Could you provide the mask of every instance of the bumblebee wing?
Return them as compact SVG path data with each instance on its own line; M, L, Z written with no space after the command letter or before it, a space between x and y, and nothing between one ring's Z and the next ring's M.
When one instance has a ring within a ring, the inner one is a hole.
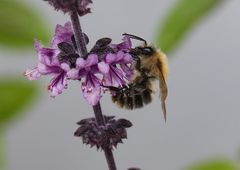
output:
M166 107L165 103L168 93L167 85L164 77L161 71L161 74L159 75L159 79L160 95L162 108L165 122L166 122L167 119L166 114L167 114L166 111Z
M167 85L165 79L165 78L161 70L161 66L159 62L158 66L160 74L159 75L159 84L160 92L161 104L163 112L165 123L167 119L166 114L167 114L166 111L166 107L165 103L168 93Z

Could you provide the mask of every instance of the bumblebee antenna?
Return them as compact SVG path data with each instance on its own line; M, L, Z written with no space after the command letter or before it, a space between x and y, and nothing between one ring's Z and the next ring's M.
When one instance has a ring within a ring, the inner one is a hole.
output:
M133 39L139 40L144 42L145 46L147 45L147 41L144 39L135 35L125 33L121 35L126 36L128 36Z

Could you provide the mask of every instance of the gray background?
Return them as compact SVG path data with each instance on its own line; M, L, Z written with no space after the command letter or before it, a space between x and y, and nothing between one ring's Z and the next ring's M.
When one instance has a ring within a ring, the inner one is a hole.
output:
M178 170L195 161L219 155L223 155L233 158L237 157L240 141L239 129L240 125L239 101L240 95L239 59L240 24L238 20L240 13L240 0L228 0L216 10L191 32L185 41L175 52L170 54L172 58L169 63L171 72L168 82L169 94L167 102L168 116L168 123L164 124L158 98L150 105L143 109L132 112L121 110L111 103L109 96L105 96L102 102L103 109L106 114L115 115L119 118L129 118L135 125L128 131L129 139L114 152L118 167L122 170L135 166L148 170L160 169L169 170ZM42 99L30 109L27 116L13 125L8 131L7 136L8 166L7 170L103 170L107 169L106 163L103 154L81 144L80 139L73 137L73 133L77 127L75 123L80 119L92 116L92 110L82 98L79 84L75 82L71 83L68 89L60 96L52 100L45 89L49 80L44 78L41 82ZM121 33L127 32L140 35L150 41L154 39L154 34L160 20L175 1L171 0L150 0L146 1L132 0L104 0L94 1L93 14L87 16L82 19L83 28L91 40L106 36L112 37L115 42L119 42L121 38ZM16 53L1 49L0 54L1 65L0 70L1 74L8 73L21 73L29 66L34 65L37 59L35 52ZM67 16L54 11L42 1L36 0L24 0L34 7L49 21L52 30L57 23L62 24L68 20ZM24 59L18 55L24 55Z

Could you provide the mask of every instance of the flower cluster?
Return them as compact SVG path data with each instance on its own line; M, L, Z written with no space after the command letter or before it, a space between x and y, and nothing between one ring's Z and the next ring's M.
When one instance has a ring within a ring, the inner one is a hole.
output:
M117 147L118 143L122 143L122 139L126 139L127 135L126 128L130 128L133 124L131 122L125 119L121 119L117 120L114 119L114 116L104 116L105 124L106 125L98 125L98 124L95 118L92 118L84 119L77 123L80 126L75 133L75 136L80 137L82 137L83 143L86 144L90 145L91 147L96 146L98 150L99 148L103 149L108 148L113 149L113 147Z
M131 66L133 59L129 52L132 45L129 37L125 36L122 43L118 44L111 44L108 37L103 40L108 40L108 43L104 45L104 49L98 43L102 41L98 41L94 47L87 56L80 56L76 50L73 32L71 24L68 21L64 26L58 25L56 27L55 34L52 39L51 46L48 48L43 47L36 39L35 44L35 48L38 55L38 62L35 67L26 71L25 74L29 80L36 80L42 75L49 75L53 76L48 88L52 97L54 97L62 93L67 86L69 80L77 80L81 81L81 87L84 97L90 105L96 105L102 96L102 92L104 91L104 87L112 86L115 87L122 87L128 83L132 76L132 71Z
M89 7L88 9L88 5L93 2L90 0L43 0L46 1L51 5L57 10L60 10L64 12L64 13L72 11L74 9L76 9L79 15L81 16L85 15L89 13L91 13L91 11Z
M53 77L48 87L48 91L49 90L52 97L54 97L62 93L63 89L67 87L67 72L70 68L67 62L60 62L58 56L61 52L57 45L63 42L71 43L71 38L73 34L72 31L71 25L69 22L64 25L65 26L57 25L55 30L55 34L52 40L51 45L49 48L44 48L42 44L40 44L36 39L35 42L35 49L38 55L38 62L36 66L32 69L28 69L25 73L25 74L29 80L34 80L38 79L41 75L49 75L53 76Z

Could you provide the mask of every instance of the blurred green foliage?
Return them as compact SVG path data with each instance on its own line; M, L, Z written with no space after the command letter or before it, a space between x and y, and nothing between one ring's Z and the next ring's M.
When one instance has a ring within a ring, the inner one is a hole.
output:
M0 129L0 170L2 170L5 166L4 162L5 164L5 155L4 157L5 153L4 140L2 135L3 135L1 131Z
M19 78L0 78L0 95L1 93L0 102L0 130L11 120L16 117L19 116L20 111L27 106L32 102L37 93L37 87L34 83L30 82L27 82L23 80L19 80Z
M239 168L236 163L230 160L226 159L215 159L211 161L208 161L210 160L202 162L195 164L192 166L186 169L187 170L239 170Z
M34 38L40 39L44 42L48 42L50 38L49 33L48 25L41 16L36 11L26 4L21 1L15 0L0 0L0 44L1 46L9 49L11 48L19 50L28 49L32 49L33 47ZM6 126L14 119L18 118L21 114L24 108L31 105L38 93L38 89L35 83L29 82L26 79L25 81L23 76L14 77L10 77L6 78L6 77L0 77L0 170L2 170L4 165L5 157L4 139L3 134Z
M34 38L38 38L42 40L44 42L48 42L49 38L50 38L49 34L49 30L46 23L44 21L38 13L33 9L25 5L20 1L12 0L1 0L0 5L0 22L1 20L0 29L0 45L1 45L8 48L20 48L18 49L34 47L33 46L33 44Z
M158 30L156 38L156 43L158 47L161 47L162 51L166 52L167 53L172 51L181 41L185 36L186 34L193 26L196 23L211 10L224 0L178 0L175 6L169 12L164 20L161 24Z

